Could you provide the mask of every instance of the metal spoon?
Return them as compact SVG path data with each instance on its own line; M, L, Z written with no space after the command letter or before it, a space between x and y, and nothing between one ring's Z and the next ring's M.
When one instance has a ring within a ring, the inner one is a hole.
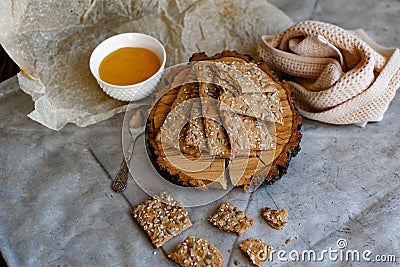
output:
M120 168L112 182L111 187L116 192L122 192L126 189L127 185L128 175L129 170L128 169L128 164L130 161L132 156L135 143L136 139L144 132L145 128L145 118L143 110L138 110L140 111L135 112L131 119L129 123L129 130L131 135L131 139L128 148L127 152L121 163Z

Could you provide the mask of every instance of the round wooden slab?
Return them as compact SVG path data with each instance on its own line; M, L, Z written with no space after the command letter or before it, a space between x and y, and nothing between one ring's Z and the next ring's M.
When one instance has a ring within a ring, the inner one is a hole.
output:
M182 72L184 68L171 72L166 81L168 85L171 89L162 95L157 97L158 101L154 105L149 115L146 130L146 143L149 154L153 164L159 173L165 178L175 183L186 186L226 188L226 180L230 178L232 182L235 186L243 186L246 191L250 184L257 180L256 185L261 183L266 184L270 184L279 179L286 173L291 157L296 156L300 148L299 144L302 136L300 131L301 125L301 118L295 108L291 97L291 93L285 83L279 81L273 72L263 63L258 63L257 66L270 76L276 84L279 94L279 98L281 102L283 118L283 124L275 123L276 146L276 150L258 152L249 158L236 158L230 161L222 158L215 158L211 165L207 168L201 171L185 171L170 164L167 158L174 157L174 152L178 158L179 151L163 151L160 143L159 136L160 128L171 109L172 104L178 94L179 88L174 88L174 84ZM218 61L226 62L233 61L255 62L249 55L242 55L232 51L223 51L223 52L210 57L203 53L196 53L190 58L190 62L201 61L209 62ZM185 166L185 170L190 169L191 166ZM197 160L194 164L201 164ZM205 161L211 160L206 157ZM236 176L236 180L232 178ZM190 164L190 161L185 165Z

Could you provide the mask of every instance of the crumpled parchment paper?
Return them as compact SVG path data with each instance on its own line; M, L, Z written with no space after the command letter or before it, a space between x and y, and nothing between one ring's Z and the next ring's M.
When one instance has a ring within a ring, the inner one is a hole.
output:
M59 130L68 123L73 123L83 127L108 118L119 112L123 111L127 103L112 99L103 92L91 75L88 64L91 51L103 40L113 35L125 32L140 32L148 34L160 40L165 46L167 53L167 67L176 64L187 61L194 52L205 52L210 55L229 49L256 56L256 43L262 34L276 34L293 24L289 18L282 12L271 4L265 1L238 0L234 1L192 0L181 1L177 0L166 1L127 0L123 1L99 0L65 1L51 0L11 0L0 2L0 42L10 56L21 68L18 78L21 89L32 97L36 108L27 116L52 129Z

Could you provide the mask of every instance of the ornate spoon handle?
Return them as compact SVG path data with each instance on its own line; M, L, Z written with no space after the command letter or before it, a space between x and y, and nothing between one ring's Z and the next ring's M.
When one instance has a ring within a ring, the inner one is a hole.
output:
M120 168L117 174L112 182L112 184L111 186L114 191L119 193L125 190L127 186L128 174L128 167L125 159L123 158Z
M129 172L128 165L131 159L133 152L135 143L137 138L143 133L145 129L144 122L145 122L144 115L145 113L139 109L132 117L129 123L129 130L131 137L126 154L123 158L120 168L113 180L111 185L112 189L116 192L122 192L126 189L127 185L128 175Z

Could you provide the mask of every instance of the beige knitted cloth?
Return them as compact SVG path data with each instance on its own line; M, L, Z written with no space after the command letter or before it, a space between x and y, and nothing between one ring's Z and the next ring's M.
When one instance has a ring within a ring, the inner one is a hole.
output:
M400 53L398 48L392 49L381 47L369 38L363 30L348 31L331 24L314 21L304 21L295 25L276 36L263 36L258 48L260 56L274 69L290 76L289 86L293 91L295 103L302 115L311 119L334 124L357 124L362 126L371 121L380 121L400 85Z

